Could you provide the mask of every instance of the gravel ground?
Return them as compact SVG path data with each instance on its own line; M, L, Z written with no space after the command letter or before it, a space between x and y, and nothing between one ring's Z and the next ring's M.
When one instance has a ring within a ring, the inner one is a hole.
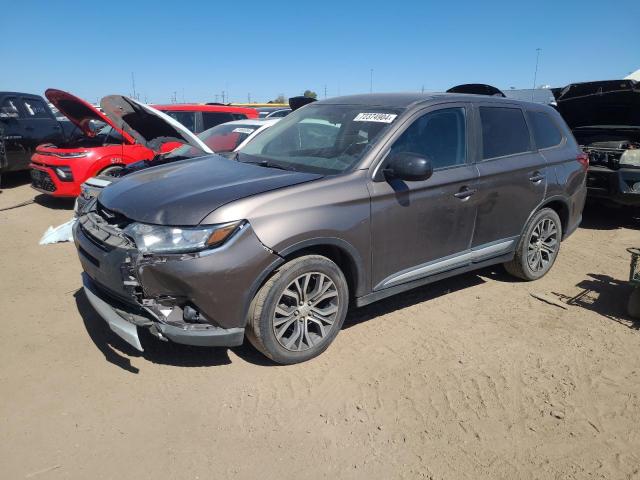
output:
M447 479L640 478L640 332L625 312L629 258L625 248L640 245L640 221L626 212L590 208L580 229L563 244L557 263L547 277L534 283L515 282L499 268L482 270L408 292L350 313L343 330L326 353L309 363L287 367L271 365L249 345L231 349L198 349L166 344L144 336L145 353L138 353L114 335L96 315L80 290L80 267L72 243L39 247L38 239L48 227L70 219L72 203L36 196L36 203L0 212L0 306L4 326L0 338L1 478L90 479L420 478ZM34 198L24 176L12 176L0 195L0 209Z

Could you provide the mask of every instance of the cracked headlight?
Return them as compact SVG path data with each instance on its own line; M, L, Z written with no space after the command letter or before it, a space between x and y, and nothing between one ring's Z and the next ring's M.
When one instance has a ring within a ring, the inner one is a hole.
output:
M199 227L182 227L162 226L137 223L131 224L124 229L125 233L133 239L139 251L143 253L175 253L194 252L221 245L237 230L243 225L245 221L237 221L223 224Z
M636 167L640 167L640 149L630 149L624 151L620 158L619 163L621 167L628 166Z

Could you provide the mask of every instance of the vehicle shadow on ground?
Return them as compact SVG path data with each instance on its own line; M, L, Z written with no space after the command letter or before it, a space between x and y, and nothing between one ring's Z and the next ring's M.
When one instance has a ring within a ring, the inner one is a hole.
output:
M131 357L141 357L153 363L181 367L198 367L227 365L231 363L227 348L214 348L196 347L161 341L154 337L145 329L138 329L140 340L144 351L140 352L118 337L101 318L88 301L82 289L78 289L74 294L77 307L91 340L102 353L107 361L131 373L139 374L139 369L131 364ZM267 366L275 364L255 350L247 341L242 346L233 348L234 353L246 361L258 365Z
M131 364L131 358L141 357L154 363L182 367L223 366L231 363L228 348L212 348L192 347L158 340L144 329L138 329L141 343L145 351L140 352L116 335L100 317L90 304L82 289L78 289L74 294L77 307L89 336L98 349L102 352L107 361L127 371L135 374L139 373L139 369ZM349 311L343 327L347 329L377 317L460 290L485 283L484 279L473 273L469 273L420 287L361 308L354 308ZM232 349L237 356L250 363L261 366L276 366L278 365L261 354L246 340L243 345Z
M592 311L609 319L633 329L640 329L640 320L635 320L630 317L627 312L627 304L634 287L625 280L619 280L607 275L589 273L587 279L583 280L575 286L581 289L578 294L571 296L556 292L551 293L556 296L563 302L569 305L576 306Z
M50 209L61 210L65 210L72 211L74 207L75 198L58 198L43 194L37 194L34 199L34 202L40 205Z
M483 269L476 272L463 274L419 287L360 308L350 309L342 329L347 329L377 317L384 315L449 294L453 292L482 284L486 282L481 276L486 276L493 270L487 269Z
M612 230L620 228L640 229L640 208L622 207L616 207L598 204L590 202L584 208L582 221L580 228L591 230Z
M2 176L0 186L1 189L11 189L19 187L24 185L30 183L30 173L28 169L24 171L11 172L3 173Z

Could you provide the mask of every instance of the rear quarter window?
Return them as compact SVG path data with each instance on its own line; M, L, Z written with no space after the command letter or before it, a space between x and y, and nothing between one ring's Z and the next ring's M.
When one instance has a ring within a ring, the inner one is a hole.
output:
M562 141L563 137L562 134L551 117L551 116L544 112L528 111L527 115L534 134L534 138L538 149L544 149L559 145Z
M522 112L519 108L503 107L479 107L482 130L483 151L482 158L483 160L531 151L530 134Z

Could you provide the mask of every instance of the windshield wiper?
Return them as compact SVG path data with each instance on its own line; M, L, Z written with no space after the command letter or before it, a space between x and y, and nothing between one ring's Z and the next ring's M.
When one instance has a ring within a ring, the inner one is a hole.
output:
M292 168L287 168L282 165L276 163L270 162L267 160L260 160L256 161L245 161L241 163L244 163L251 164L269 168L273 168L282 170L291 171L296 171Z

